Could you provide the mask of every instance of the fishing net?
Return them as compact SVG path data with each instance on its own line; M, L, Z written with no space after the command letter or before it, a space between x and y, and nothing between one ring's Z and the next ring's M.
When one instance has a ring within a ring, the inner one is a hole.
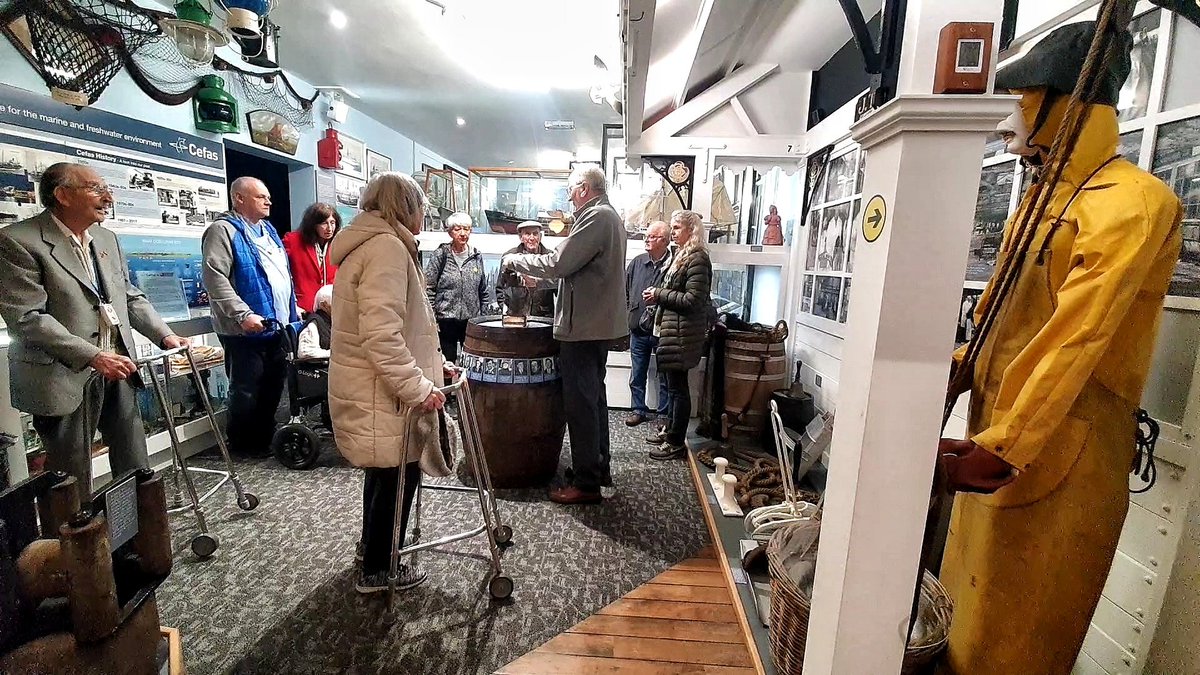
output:
M211 65L197 66L188 60L158 26L161 19L174 17L169 13L143 8L126 0L0 0L0 28L58 98L78 106L93 104L123 67L139 87L156 101L169 106L187 103L199 89L201 77L215 73L224 79L227 90L250 110L266 109L279 114L298 126L313 127L313 104L318 94L306 97L299 93L281 70L258 71L241 68L216 56Z

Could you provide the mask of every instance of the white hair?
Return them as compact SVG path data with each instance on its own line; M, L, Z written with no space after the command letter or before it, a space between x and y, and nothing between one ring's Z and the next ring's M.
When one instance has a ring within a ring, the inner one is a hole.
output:
M695 211L687 210L675 210L671 216L671 223L677 222L690 230L690 235L687 241L681 244L671 264L671 272L675 271L681 267L683 262L694 252L707 249L707 236L701 214Z
M606 177L600 166L593 164L587 164L578 166L572 171L568 180L568 187L576 185L584 184L588 186L590 192L594 194L602 194L606 193Z
M314 297L314 304L311 310L315 312L319 310L323 304L328 304L331 308L332 304L333 292L333 285L327 284L319 288Z
M455 212L446 218L444 222L444 226L446 230L452 229L453 227L460 226L472 227L473 221L470 215L464 212Z

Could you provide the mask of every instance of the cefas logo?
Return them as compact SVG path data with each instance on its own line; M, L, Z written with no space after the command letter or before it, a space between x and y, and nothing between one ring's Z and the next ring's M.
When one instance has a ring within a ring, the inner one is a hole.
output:
M219 154L214 151L204 147L198 146L190 142L185 138L179 137L176 141L170 144L179 154L188 154L192 156L206 161L215 162L220 160Z

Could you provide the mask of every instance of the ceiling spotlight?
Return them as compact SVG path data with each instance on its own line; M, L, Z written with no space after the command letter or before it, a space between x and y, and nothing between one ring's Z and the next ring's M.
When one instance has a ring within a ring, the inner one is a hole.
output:
M212 12L204 7L199 0L180 0L174 7L177 17L160 20L160 27L175 43L180 53L186 60L195 65L207 65L211 63L216 48L228 45L228 38L221 32L211 27Z
M332 26L338 29L344 29L347 25L348 21L345 13L337 9L332 9L329 14L329 21Z
M457 117L456 120L456 124L459 126L463 126L467 123L465 119L461 117Z

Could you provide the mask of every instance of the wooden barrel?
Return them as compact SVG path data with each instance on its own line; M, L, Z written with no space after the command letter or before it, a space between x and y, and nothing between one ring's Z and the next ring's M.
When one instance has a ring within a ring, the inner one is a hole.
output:
M725 420L730 440L759 444L764 437L765 430L770 428L767 420L768 404L772 392L786 386L786 363L783 342L770 343L739 340L739 331L730 331L726 340L725 355L725 389L724 400Z
M525 326L504 326L500 315L479 317L469 321L459 365L466 368L485 454L494 486L498 488L519 488L545 485L555 476L566 427L557 343L553 338L552 319L531 316Z

